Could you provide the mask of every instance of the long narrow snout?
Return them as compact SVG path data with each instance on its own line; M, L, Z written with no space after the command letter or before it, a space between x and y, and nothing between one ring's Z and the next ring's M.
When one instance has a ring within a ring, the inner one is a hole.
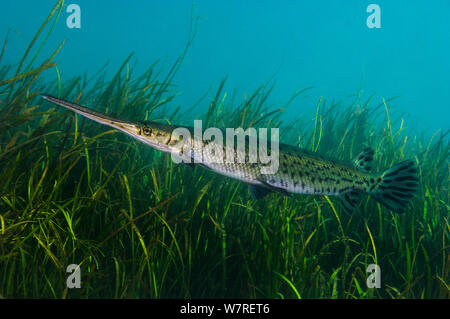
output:
M64 107L68 109L85 117L95 121L101 124L109 126L119 130L128 134L136 138L140 139L141 131L141 127L139 124L110 117L104 114L100 113L70 102L62 100L50 95L45 94L41 94L42 98L57 105Z

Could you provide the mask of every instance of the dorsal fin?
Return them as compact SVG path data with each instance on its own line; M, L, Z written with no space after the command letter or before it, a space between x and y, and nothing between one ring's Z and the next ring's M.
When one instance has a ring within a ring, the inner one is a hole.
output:
M366 172L370 172L372 166L374 154L374 150L368 147L367 147L358 155L354 161L355 166L360 169Z

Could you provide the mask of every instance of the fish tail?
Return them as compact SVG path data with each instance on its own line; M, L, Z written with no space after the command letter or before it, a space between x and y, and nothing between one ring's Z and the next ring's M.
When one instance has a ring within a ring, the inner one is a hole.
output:
M376 200L393 211L399 213L403 212L407 209L410 202L415 195L419 185L418 169L414 160L405 160L393 166L384 172L383 172L374 188L370 193Z

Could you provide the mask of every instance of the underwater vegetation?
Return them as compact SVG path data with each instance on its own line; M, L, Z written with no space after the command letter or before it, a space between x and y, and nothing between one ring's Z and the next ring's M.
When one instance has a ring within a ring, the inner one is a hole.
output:
M210 298L214 297L255 298L449 298L449 150L448 136L440 130L430 136L421 131L411 136L402 117L389 111L390 98L379 101L358 94L342 101L321 98L318 102L316 115L312 122L300 119L287 123L282 113L308 88L298 91L283 105L274 108L267 102L274 84L264 84L246 98L225 92L226 78L221 82L215 94L199 97L198 106L209 105L203 113L194 112L194 108L172 105L177 92L173 81L193 38L193 33L179 59L167 70L157 61L138 75L129 55L112 77L108 77L106 65L92 76L82 75L65 82L49 82L42 79L44 70L58 70L53 60L63 43L38 67L35 62L61 11L62 1L58 1L17 65L2 65L1 57L7 48L7 39L3 44L0 58L0 298ZM407 211L399 215L365 196L354 214L348 215L328 196L295 195L288 197L272 194L259 201L251 197L245 184L197 167L193 169L172 162L170 155L158 152L116 131L47 103L38 95L45 92L124 119L143 120L158 120L164 123L192 124L193 119L202 119L207 127L279 127L281 141L343 160L351 160L367 145L375 150L373 171L380 171L411 157L418 163L420 184L418 193ZM68 289L66 266L77 263L81 269L81 289ZM370 264L378 264L381 270L381 288L367 288L367 269Z

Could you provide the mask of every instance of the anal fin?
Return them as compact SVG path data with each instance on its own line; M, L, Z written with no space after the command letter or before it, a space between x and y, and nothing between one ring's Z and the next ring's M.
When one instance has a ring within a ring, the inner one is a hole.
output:
M353 213L356 207L359 203L363 194L361 191L353 190L350 191L343 194L338 197L340 200L341 205L346 213L351 214Z

